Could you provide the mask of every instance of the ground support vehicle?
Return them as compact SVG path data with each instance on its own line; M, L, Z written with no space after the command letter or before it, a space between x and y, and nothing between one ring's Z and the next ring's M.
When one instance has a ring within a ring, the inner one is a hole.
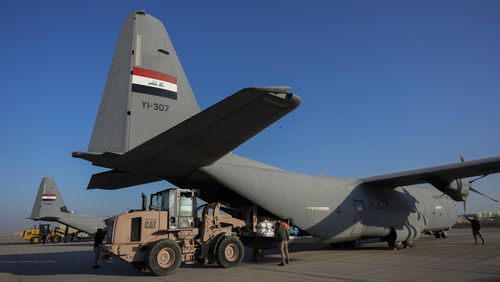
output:
M235 267L242 261L244 254L244 247L237 235L242 228L246 225L244 221L222 213L220 208L230 208L220 203L208 204L204 206L200 217L198 215L195 190L185 189L168 189L151 195L149 209L146 209L146 197L143 193L143 202L141 210L133 210L119 215L106 220L107 230L107 242L104 249L112 257L117 257L131 263L136 269L141 270L149 269L154 275L169 275L176 271L182 262L189 263L199 262L204 263L217 262L222 268Z
M41 242L45 243L46 240L53 243L60 243L63 238L64 234L59 227L55 227L50 230L50 224L41 224L38 226L30 229L24 230L23 235L23 239L29 241L33 244L37 244Z

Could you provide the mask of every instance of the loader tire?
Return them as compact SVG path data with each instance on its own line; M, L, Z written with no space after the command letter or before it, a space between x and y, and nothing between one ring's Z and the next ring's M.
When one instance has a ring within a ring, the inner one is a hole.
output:
M234 237L226 237L218 244L216 252L216 260L220 267L228 268L235 267L239 265L243 259L244 255L244 246L238 238Z
M160 240L156 242L149 248L146 259L146 264L148 269L154 274L158 276L164 276L169 275L175 272L181 263L181 249L177 243L168 239Z
M31 244L39 244L41 242L41 238L37 236L33 237L30 239Z

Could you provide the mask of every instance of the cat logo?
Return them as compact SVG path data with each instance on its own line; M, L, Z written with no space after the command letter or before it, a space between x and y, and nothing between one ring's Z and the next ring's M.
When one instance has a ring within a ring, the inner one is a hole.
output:
M147 219L145 222L145 229L152 229L156 228L156 219Z

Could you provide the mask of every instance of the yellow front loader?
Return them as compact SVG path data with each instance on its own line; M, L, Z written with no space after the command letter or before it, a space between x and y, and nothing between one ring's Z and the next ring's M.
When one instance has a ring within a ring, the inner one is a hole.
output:
M28 229L23 232L23 239L29 241L33 244L38 244L41 242L45 243L47 240L53 243L60 243L63 238L64 234L59 227L55 227L50 230L50 224L40 224L39 226L34 228Z

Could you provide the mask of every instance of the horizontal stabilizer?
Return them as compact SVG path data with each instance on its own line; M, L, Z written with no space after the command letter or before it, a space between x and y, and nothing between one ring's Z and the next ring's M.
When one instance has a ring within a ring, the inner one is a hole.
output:
M463 178L483 175L500 172L500 157L493 157L482 159L462 162L458 163L413 170L365 178L361 179L363 184L371 185L384 186L392 188L402 186L419 184L424 183L429 183L439 189L446 188L453 180Z
M87 189L93 189L97 188L111 190L119 189L121 188L154 182L163 180L155 177L150 177L137 175L121 171L115 170L108 171L96 174L93 175L88 185Z
M299 106L301 99L296 95L287 92L289 87L262 87L258 88L245 88L214 105L171 128L122 155L111 153L102 154L87 152L73 152L73 157L89 160L95 165L117 169L139 175L147 175L164 179L170 179L187 176L197 168L211 164L219 159L279 119ZM91 185L96 188L99 186Z
M56 220L58 222L64 224L68 226L84 232L88 234L92 234L96 233L97 229L101 228L102 229L106 228L105 221L104 223L104 218L96 217L88 215L77 215L75 216L62 217Z

